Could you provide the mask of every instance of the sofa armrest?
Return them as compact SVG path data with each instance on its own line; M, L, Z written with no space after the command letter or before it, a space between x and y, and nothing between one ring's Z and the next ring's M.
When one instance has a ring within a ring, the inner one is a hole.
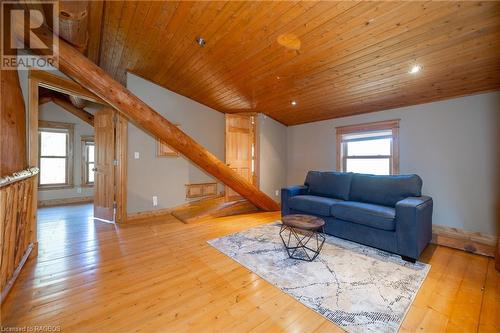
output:
M289 207L288 205L288 201L291 197L299 195L307 194L308 190L308 187L303 185L297 185L293 186L287 187L281 189L281 208L282 216L289 215L290 213Z
M432 223L433 201L431 197L425 196L419 197L409 197L396 203L396 228L398 244L398 252L402 255L415 259L419 258L420 254L425 248L430 241L432 236Z

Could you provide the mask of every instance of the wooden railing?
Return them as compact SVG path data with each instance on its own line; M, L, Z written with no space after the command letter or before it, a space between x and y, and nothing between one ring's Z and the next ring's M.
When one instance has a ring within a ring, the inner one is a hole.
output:
M33 196L36 191L36 175L39 173L38 168L31 168L0 179L0 279L1 295L0 304L5 298L12 287L24 264L27 260L36 243L36 226L35 222L36 206Z

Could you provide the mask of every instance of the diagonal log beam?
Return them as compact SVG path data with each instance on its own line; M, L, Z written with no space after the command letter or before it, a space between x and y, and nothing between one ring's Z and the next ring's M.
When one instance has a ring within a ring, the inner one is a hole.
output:
M146 131L164 141L198 166L219 180L258 207L267 211L279 210L279 205L272 199L230 168L202 146L154 110L71 46L59 38L59 69L64 73L111 105L125 117ZM34 31L43 43L48 45L52 42L53 34L48 28L43 27ZM24 40L25 36L21 22L15 22L14 30L18 39L29 46L29 41ZM33 22L32 26L36 26L37 22ZM40 49L44 45L38 45Z
M65 110L74 115L83 121L87 123L92 126L94 126L94 116L91 114L82 109L80 109L76 107L71 103L65 99L61 97L57 96L53 96L52 99L53 102L64 109Z

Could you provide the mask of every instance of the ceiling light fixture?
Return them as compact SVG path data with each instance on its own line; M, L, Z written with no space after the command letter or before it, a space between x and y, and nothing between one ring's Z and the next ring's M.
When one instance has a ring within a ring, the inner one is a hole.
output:
M419 72L420 70L421 72L422 67L419 65L416 64L412 66L409 71L410 74L415 74Z
M294 99L292 102L291 100L291 105L294 106L298 105L297 104L297 103Z
M195 39L198 45L202 47L204 47L206 43L205 39L202 37L196 37L196 39Z

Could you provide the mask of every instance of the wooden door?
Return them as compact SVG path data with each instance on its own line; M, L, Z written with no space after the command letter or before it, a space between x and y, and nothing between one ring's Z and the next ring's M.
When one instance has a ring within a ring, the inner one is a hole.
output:
M255 160L256 153L255 136L255 116L251 115L230 114L226 114L226 162L228 166L253 184L256 185ZM226 201L231 201L241 199L239 194L226 186L225 192L226 194Z
M105 108L98 111L94 116L95 144L95 166L94 203L94 217L105 220L114 221L114 202L115 198L114 183L114 167L115 145L115 133L114 110Z

